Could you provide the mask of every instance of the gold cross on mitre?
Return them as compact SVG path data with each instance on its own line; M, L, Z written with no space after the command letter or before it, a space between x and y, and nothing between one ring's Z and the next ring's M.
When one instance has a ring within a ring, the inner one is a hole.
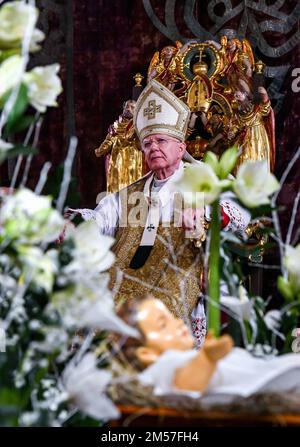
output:
M149 100L148 103L148 107L144 109L144 116L147 116L148 119L151 119L156 117L156 113L160 113L161 111L161 105L156 105L156 100Z

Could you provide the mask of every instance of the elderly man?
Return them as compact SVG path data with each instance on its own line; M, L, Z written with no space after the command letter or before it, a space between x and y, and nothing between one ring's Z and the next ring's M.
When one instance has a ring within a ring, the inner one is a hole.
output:
M144 90L137 101L134 118L134 123L150 172L136 182L118 193L111 194L102 199L91 215L96 221L102 233L113 236L116 240L113 249L117 259L111 271L111 286L115 293L116 303L150 292L164 303L175 316L182 318L191 325L199 346L205 336L205 320L204 307L201 301L201 285L203 273L203 252L187 235L187 230L192 230L196 214L187 210L183 215L182 224L174 218L177 208L175 204L176 192L175 182L181 177L185 164L183 160L187 155L184 142L190 115L189 108L168 89L153 79ZM223 227L227 229L242 230L248 225L248 216L234 203L227 199L222 202ZM83 218L88 214L82 211Z

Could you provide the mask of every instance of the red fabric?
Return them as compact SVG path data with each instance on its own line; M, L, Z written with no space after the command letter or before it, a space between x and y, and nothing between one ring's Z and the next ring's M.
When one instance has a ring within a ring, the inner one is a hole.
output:
M222 206L221 207L221 213L222 219L221 224L222 228L225 228L228 224L230 221L230 217L227 215Z

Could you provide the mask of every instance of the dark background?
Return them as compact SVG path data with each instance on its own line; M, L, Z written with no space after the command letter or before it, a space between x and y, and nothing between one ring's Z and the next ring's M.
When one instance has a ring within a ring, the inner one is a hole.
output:
M277 157L275 174L280 177L299 145L299 132L300 94L292 91L292 70L300 65L299 26L300 2L296 0L252 0L247 8L242 0L177 0L64 0L41 0L36 3L41 12L38 26L46 33L46 40L42 51L33 56L32 63L39 64L60 63L64 90L59 99L59 107L49 109L44 119L39 146L39 155L34 158L30 173L29 186L35 186L41 167L46 160L52 161L52 183L55 179L55 170L64 160L71 134L78 136L78 147L73 173L80 199L80 206L94 207L97 193L105 189L104 161L95 157L94 150L104 138L108 127L121 112L123 101L131 97L134 74L139 71L145 76L148 64L154 52L175 40L185 40L197 37L203 40L216 35L222 28L233 27L250 40L257 55L268 65L271 75L266 81L276 114ZM289 222L293 204L299 188L299 171L300 165L299 160L292 170L280 194L279 201L284 207L281 216L284 232ZM262 22L267 22L263 31L258 28ZM280 74L284 66L285 76ZM152 16L148 10L153 7ZM296 222L300 223L298 212Z

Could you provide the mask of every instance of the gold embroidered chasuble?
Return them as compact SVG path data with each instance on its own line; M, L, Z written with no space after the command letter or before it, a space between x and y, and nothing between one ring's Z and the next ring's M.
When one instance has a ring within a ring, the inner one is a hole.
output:
M203 268L202 251L186 238L184 230L180 227L176 227L173 222L167 227L165 223L159 225L154 245L144 265L137 269L130 268L130 263L140 244L146 222L147 212L140 225L132 225L127 219L128 225L119 227L115 236L116 241L112 249L116 256L116 262L110 271L111 277L111 287L118 289L114 300L119 303L150 292L157 298L163 301L170 311L177 317L189 320L193 309L197 304L200 294L201 280ZM127 188L127 197L136 192L143 193L146 178L142 178ZM136 204L123 203L121 198L122 213L126 212L127 218ZM118 274L121 270L121 283L119 283ZM146 198L141 194L145 203ZM147 210L148 204L144 203Z

